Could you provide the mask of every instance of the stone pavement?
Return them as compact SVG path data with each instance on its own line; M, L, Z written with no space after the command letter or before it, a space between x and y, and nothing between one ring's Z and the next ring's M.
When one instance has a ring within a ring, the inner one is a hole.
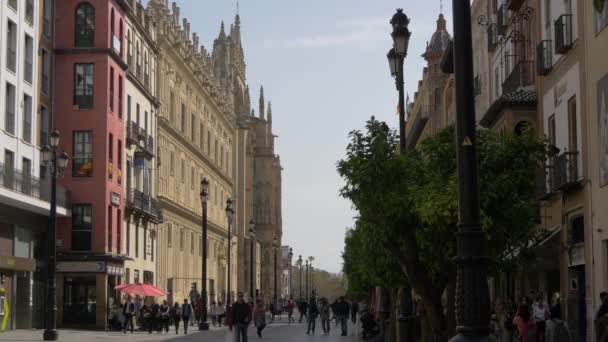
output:
M196 341L215 342L233 342L230 332L225 328L213 328L207 332L200 332L196 329L189 330L189 335L183 335L183 330L180 329L180 335L175 335L174 330L166 334L138 332L124 334L120 332L94 331L60 330L60 342L68 342L130 341L137 342L159 341L192 342ZM349 336L345 337L340 336L339 328L332 324L330 336L323 336L320 321L317 321L316 336L305 335L305 324L289 324L279 322L268 325L263 334L263 338L259 339L254 328L250 326L249 333L249 341L280 342L306 342L313 341L336 342L350 342L361 341L356 336L354 327L349 323ZM18 330L0 333L0 341L21 342L42 341L42 330Z

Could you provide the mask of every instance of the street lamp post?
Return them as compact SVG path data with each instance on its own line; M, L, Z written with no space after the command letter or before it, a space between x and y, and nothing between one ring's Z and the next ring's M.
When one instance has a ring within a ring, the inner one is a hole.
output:
M228 242L227 261L228 265L227 266L227 295L226 304L227 308L230 308L231 302L231 256L232 236L231 236L233 217L234 213L232 201L229 197L226 202L226 209L225 209L228 226Z
M293 254L293 250L290 246L288 257L289 263L288 275L289 279L289 296L291 299L292 295L292 262Z
M297 263L299 267L299 299L301 300L303 299L302 292L302 266L303 264L302 255L299 255L299 257Z
M306 260L305 265L305 283L306 297L306 301L309 302L309 297L308 276L309 262L310 261Z
M254 268L255 262L254 264L255 238L255 224L252 218L249 223L250 246L250 295L253 300L254 296L254 280L256 275L254 274L256 273Z
M453 44L455 81L457 153L459 218L457 238L457 278L455 303L457 334L451 341L455 342L472 341L478 342L494 340L489 337L490 303L487 279L487 268L489 259L485 252L485 236L481 228L480 217L478 161L476 145L475 108L473 89L473 55L470 2L453 0L454 40Z
M201 288L202 296L202 318L198 329L202 331L209 330L209 324L207 320L207 204L209 196L209 182L207 178L203 178L201 182L201 189L200 196L202 207L202 278L202 290Z
M60 138L60 133L56 130L49 135L49 145L46 145L41 149L43 161L47 166L50 166L51 180L51 187L50 210L49 227L47 243L48 244L47 251L48 255L46 292L47 304L47 313L45 325L45 330L43 334L43 340L52 341L58 340L58 332L56 329L56 315L57 311L56 292L56 209L57 206L56 199L57 184L56 183L57 177L62 176L68 164L68 156L66 152L61 152L58 156L58 149Z
M399 119L400 151L402 154L406 152L406 141L405 128L406 124L405 117L404 63L407 53L411 33L408 28L410 20L402 9L397 9L390 22L393 29L391 36L393 40L393 46L387 55L391 74L395 78L397 88L399 92ZM401 342L411 340L410 336L413 330L409 328L408 319L412 314L411 293L405 288L401 289L400 313L398 318L399 324L399 336Z
M312 263L314 261L314 257L313 256L309 256L308 260L309 262L309 266L308 270L309 276L306 281L310 281L310 296L311 298L314 294L314 289L312 285L312 272L313 268Z
M274 261L274 299L275 307L278 300L278 280L277 275L278 269L277 260L278 240L276 237L273 240Z

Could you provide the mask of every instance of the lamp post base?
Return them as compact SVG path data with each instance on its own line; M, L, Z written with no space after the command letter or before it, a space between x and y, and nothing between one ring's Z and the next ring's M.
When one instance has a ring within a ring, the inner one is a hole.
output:
M209 323L207 322L200 322L199 327L199 331L205 331L209 330Z
M58 331L54 329L50 330L45 330L43 334L43 340L48 341L54 341L58 340Z
M461 333L459 333L451 339L450 338L449 342L496 342L496 338L489 336L491 335L482 336L478 336L464 335Z

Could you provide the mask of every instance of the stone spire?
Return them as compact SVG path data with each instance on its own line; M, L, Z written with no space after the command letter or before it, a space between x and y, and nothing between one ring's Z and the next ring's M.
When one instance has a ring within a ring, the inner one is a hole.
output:
M260 119L264 119L265 111L265 103L263 87L262 85L260 89L259 109L259 117Z
M272 121L272 108L271 103L272 102L268 101L267 118L267 120L271 125Z
M220 31L218 38L218 40L222 41L226 39L226 35L225 30L224 23L222 20L221 24Z
M444 16L441 12L437 21L437 31L446 31L447 29L446 21Z
M238 13L235 18L234 24L231 26L231 30L230 34L233 43L240 46L241 44L241 36L240 17Z

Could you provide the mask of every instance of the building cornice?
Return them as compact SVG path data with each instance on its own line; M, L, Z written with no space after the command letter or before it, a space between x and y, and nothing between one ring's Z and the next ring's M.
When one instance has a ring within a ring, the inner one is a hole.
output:
M59 55L76 54L105 54L112 58L124 71L128 70L128 66L116 52L114 49L110 48L69 48L65 49L54 49L55 54Z
M157 198L163 209L176 213L177 213L179 217L188 219L193 222L202 223L202 216L190 209L182 206L178 204L170 198L160 195ZM224 229L210 220L207 220L208 225L208 229L222 237L227 237L228 233L226 229Z

